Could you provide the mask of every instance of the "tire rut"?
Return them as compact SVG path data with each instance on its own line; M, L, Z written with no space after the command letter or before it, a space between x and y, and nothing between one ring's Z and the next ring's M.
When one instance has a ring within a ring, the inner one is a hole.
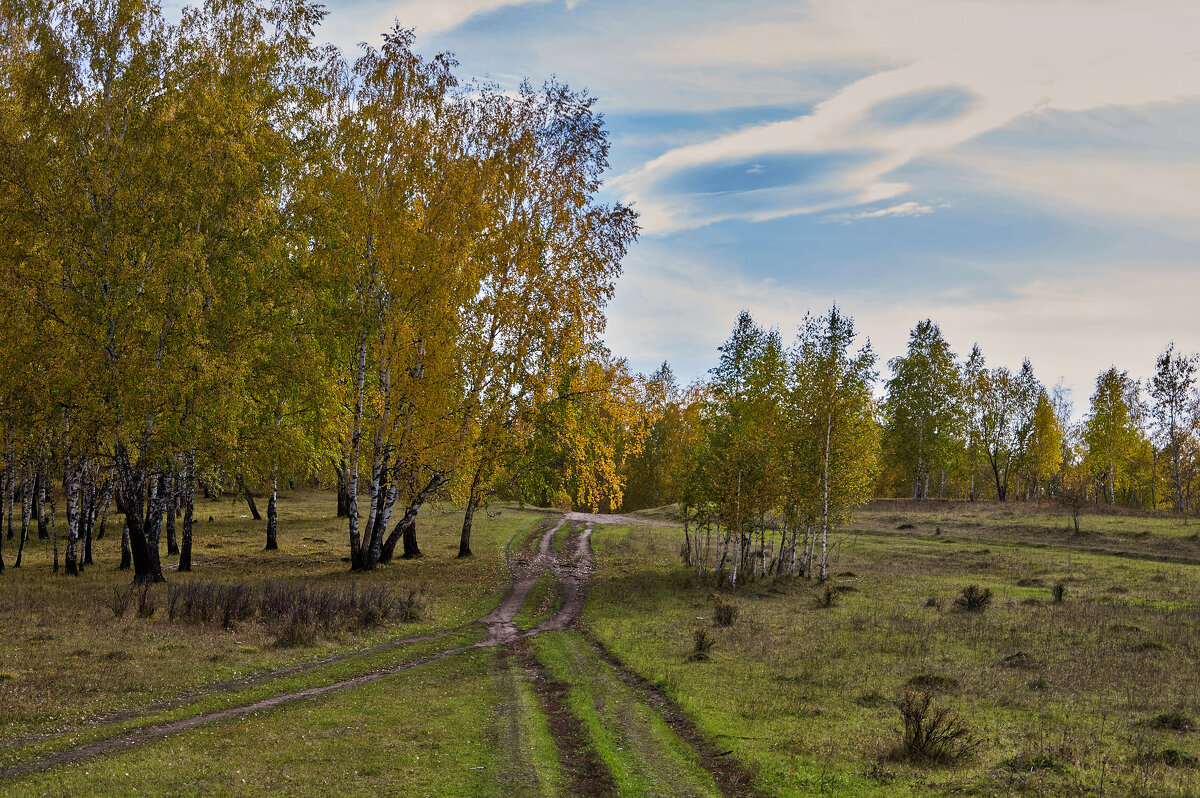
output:
M590 540L593 524L647 524L646 520L627 517L568 513L542 534L534 557L526 550L509 560L514 582L496 609L475 621L486 628L486 636L480 642L452 647L397 665L324 685L139 729L1 770L0 779L12 778L122 750L203 725L366 684L470 650L499 647L503 657L515 656L541 698L564 769L572 782L572 795L607 796L618 794L613 777L588 740L581 723L568 707L569 685L554 678L521 642L544 631L564 631L578 626L594 564ZM677 706L618 660L585 631L585 637L618 678L633 687L640 700L661 716L684 743L697 751L704 766L727 796L741 798L761 795L750 786L750 774L735 760L721 758ZM118 722L159 709L173 708L195 697L216 694L227 689L300 672L411 643L434 640L472 626L468 624L431 634L398 639L365 649L211 685L200 690L153 704L136 714L122 713L105 722ZM526 602L535 582L550 570L561 585L563 599L557 610L531 630L518 631L514 619ZM554 537L570 521L576 526L559 555L553 551Z

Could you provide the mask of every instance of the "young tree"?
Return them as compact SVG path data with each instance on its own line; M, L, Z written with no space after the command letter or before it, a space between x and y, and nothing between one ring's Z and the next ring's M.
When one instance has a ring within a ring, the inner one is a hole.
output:
M911 331L906 355L888 361L894 375L885 384L886 394L882 410L887 421L884 434L885 450L902 471L909 475L914 500L928 499L930 474L936 467L945 472L958 447L963 425L962 380L954 355L937 325L927 318Z
M1134 411L1131 403L1136 397L1139 385L1124 371L1118 371L1114 366L1097 376L1096 387L1091 399L1091 409L1084 423L1084 438L1087 448L1087 462L1089 469L1103 486L1104 495L1110 504L1116 504L1118 486L1128 481L1129 473L1139 449L1140 436L1134 422Z
M875 355L868 341L853 354L851 348L856 337L852 318L843 314L835 305L824 317L808 316L800 332L793 360L793 400L789 411L803 420L802 435L818 442L821 503L821 553L819 579L824 581L828 574L828 535L834 525L844 521L849 511L870 498L878 469L879 453L879 433L872 394Z
M1194 393L1198 356L1175 352L1175 346L1172 342L1156 362L1156 370L1148 390L1153 401L1153 412L1157 425L1157 437L1168 459L1175 509L1180 512L1186 512L1189 506L1189 470L1197 423L1197 401Z

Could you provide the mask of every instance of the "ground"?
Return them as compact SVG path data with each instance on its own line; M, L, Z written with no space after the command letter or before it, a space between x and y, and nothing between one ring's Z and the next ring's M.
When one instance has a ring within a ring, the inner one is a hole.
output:
M443 507L422 521L423 560L397 562L371 574L350 575L344 562L344 521L332 517L332 495L300 493L281 499L281 552L262 552L261 530L230 500L203 505L193 574L167 573L174 588L189 580L257 585L266 580L303 581L330 591L379 587L403 596L418 589L419 619L346 623L290 645L279 624L265 617L201 626L168 618L166 587L152 591L153 616L139 617L137 596L119 618L111 605L130 577L113 569L115 535L101 542L97 566L78 579L50 574L47 543L31 540L23 569L11 569L13 546L5 540L6 571L0 578L0 795L152 794L659 795L1200 795L1200 631L1200 526L1165 517L1090 511L1075 534L1064 511L1050 505L876 502L835 533L830 585L760 579L731 594L707 584L678 557L684 534L669 511L622 518L499 508L476 522L475 558L456 560L458 512ZM915 764L897 753L901 722L897 701L905 691L924 690L963 721L978 746L959 762ZM980 613L957 610L953 601L970 583L993 591L992 605ZM715 642L706 659L694 657L698 629ZM715 622L718 603L738 608L732 626Z

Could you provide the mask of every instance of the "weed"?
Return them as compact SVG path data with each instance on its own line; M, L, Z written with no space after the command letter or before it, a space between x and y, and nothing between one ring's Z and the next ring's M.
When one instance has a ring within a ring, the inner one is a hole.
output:
M139 618L149 619L153 617L157 609L157 602L151 584L145 584L138 595L138 600L137 613Z
M1059 604L1063 603L1066 591L1065 585L1061 582L1057 582L1052 589L1052 595L1054 603Z
M735 604L719 601L714 609L714 621L717 625L727 627L731 626L736 622L739 612L739 607Z
M930 608L938 610L940 612L943 606L943 602L941 598L934 596L930 596L926 601L924 605L925 608Z
M837 588L831 585L826 585L818 595L817 602L817 607L828 608L834 606L840 597L840 593Z
M308 605L299 605L291 612L288 620L277 635L275 646L282 648L290 648L313 645L316 638L316 629L311 609Z
M1002 667L1017 669L1035 668L1038 664L1029 654L1023 651L1018 651L1003 658L1000 663Z
M129 585L123 588L114 584L112 588L112 597L108 600L108 605L113 613L114 617L119 618L123 617L129 606L132 600L135 589L134 585Z
M953 691L959 689L959 681L952 677L934 673L923 673L910 678L907 683L909 686L920 689L935 691Z
M1133 652L1153 652L1165 650L1166 646L1160 640L1153 639L1143 641L1131 646L1129 650Z
M1167 748L1157 751L1144 751L1137 756L1138 760L1147 764L1160 764L1176 768L1193 768L1200 765L1200 760L1192 755L1174 748Z
M1068 769L1062 761L1053 755L1039 752L1018 754L1004 762L1005 766L1014 772L1025 773L1031 773L1037 771L1051 772L1064 775Z
M964 720L948 707L933 705L931 692L907 690L902 694L899 704L899 709L904 725L902 741L893 752L893 757L914 763L933 764L951 764L971 756L982 744L982 740L976 739Z
M716 639L711 635L706 627L701 627L695 630L693 638L693 649L688 658L689 661L707 661L710 657L710 652L716 643Z
M1159 714L1151 722L1152 725L1161 729L1185 733L1194 731L1196 728L1196 723L1193 718L1178 711Z
M977 585L969 585L961 589L960 594L954 601L953 605L955 609L968 612L984 612L990 605L994 596L989 588L981 588Z

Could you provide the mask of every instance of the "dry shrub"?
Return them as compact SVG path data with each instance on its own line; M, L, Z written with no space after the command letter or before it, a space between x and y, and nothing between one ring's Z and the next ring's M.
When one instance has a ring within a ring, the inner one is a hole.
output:
M994 596L989 588L982 588L977 585L969 585L961 589L960 594L954 601L953 605L955 609L968 612L984 612L990 605Z
M924 691L907 690L900 696L899 709L904 725L902 741L892 753L893 758L915 763L942 765L952 764L971 756L983 742L975 738L964 720L948 706L934 706L931 693Z
M140 593L138 593L138 600L137 613L140 618L148 619L153 617L157 609L157 602L151 584L147 583L141 587Z
M113 596L108 600L108 605L116 618L120 618L124 616L132 600L136 587L133 585L129 585L124 588L113 585Z
M711 635L706 627L700 627L694 632L693 641L693 650L687 659L690 661L707 661L710 657L710 652L716 643L716 639Z
M374 627L394 618L402 622L414 622L422 617L425 607L423 588L411 589L404 595L396 595L385 587L373 585L360 589L355 583L344 587L315 588L303 583L268 580L254 587L243 582L223 583L201 580L190 580L168 585L167 606L170 619L177 622L233 628L239 623L257 618L267 625L277 628L281 645L307 645L319 634L331 636L353 629Z
M1064 602L1066 589L1063 583L1059 582L1054 585L1052 589L1053 603L1060 604Z
M734 625L737 619L739 613L739 609L737 605L719 600L714 609L714 620L717 625L728 627Z

